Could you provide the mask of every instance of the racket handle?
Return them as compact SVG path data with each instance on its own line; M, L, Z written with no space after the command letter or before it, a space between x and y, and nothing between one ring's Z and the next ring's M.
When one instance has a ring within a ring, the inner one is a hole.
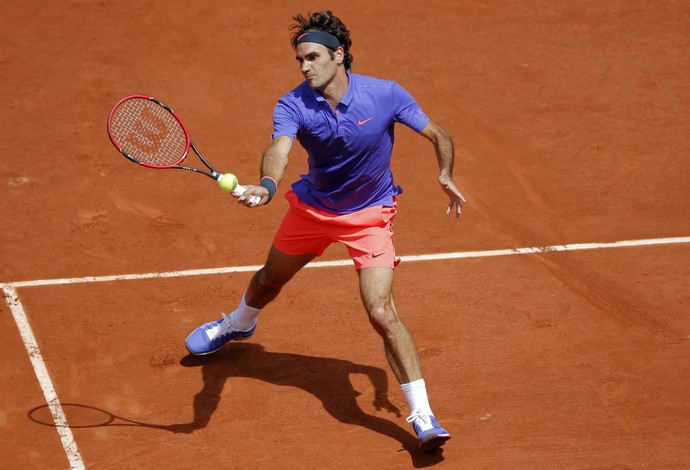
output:
M246 188L238 184L233 191L233 194L240 196L246 191ZM260 203L261 199L260 197L254 196L250 196L249 200L253 205L257 205Z

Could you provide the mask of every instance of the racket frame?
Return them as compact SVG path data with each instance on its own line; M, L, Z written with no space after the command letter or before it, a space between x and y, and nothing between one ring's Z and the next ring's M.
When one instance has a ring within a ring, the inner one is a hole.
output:
M219 181L222 176L202 155L191 140L189 132L181 119L173 109L163 102L151 96L143 95L131 95L123 98L114 105L108 117L107 126L108 135L112 143L120 153L131 161L142 166L155 169L181 169L200 173ZM186 139L185 150L180 159L170 165L154 165L140 161L125 151L113 136L111 130L111 126L114 114L121 104L132 99L143 99L151 101L162 107L173 116L182 129ZM188 156L190 147L194 151L201 161L211 172L208 172L202 169L184 165L180 165Z
M109 114L107 122L107 133L112 143L119 152L129 160L141 166L154 169L180 169L199 173L207 176L218 182L222 179L223 174L218 172L202 155L192 141L189 132L181 119L170 106L151 96L138 94L127 96L118 101L113 107ZM112 121L116 111L122 103L132 99L142 99L152 101L163 108L170 113L181 127L186 140L185 149L181 158L172 164L166 165L155 165L142 162L126 152L113 136L111 130ZM190 147L210 172L194 167L179 164L185 160L189 153ZM245 192L246 188L238 184L232 192L240 196ZM257 196L249 196L250 203L256 206L260 205L261 198Z

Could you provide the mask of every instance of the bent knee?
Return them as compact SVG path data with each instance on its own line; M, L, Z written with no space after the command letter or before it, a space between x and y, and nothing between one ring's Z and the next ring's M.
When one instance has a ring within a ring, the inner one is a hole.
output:
M374 307L369 310L369 320L376 330L380 332L387 332L392 330L395 324L396 324L400 321L395 311L383 305Z
M270 289L280 289L283 285L289 281L289 277L285 279L265 267L258 272L258 277L259 283L263 288Z

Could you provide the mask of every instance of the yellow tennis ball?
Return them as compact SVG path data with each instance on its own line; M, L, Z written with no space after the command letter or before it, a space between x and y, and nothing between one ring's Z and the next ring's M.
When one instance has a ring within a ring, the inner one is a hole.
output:
M221 176L218 182L222 190L227 192L231 192L238 186L238 179L234 174L228 173Z

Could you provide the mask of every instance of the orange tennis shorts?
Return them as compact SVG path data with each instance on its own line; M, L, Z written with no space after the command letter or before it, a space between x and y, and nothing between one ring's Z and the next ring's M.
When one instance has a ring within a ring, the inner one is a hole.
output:
M387 267L394 268L400 261L395 255L395 249L393 243L393 223L397 208L388 206L374 206L354 213L341 215L325 212L310 206L301 201L290 189L285 196L291 205L274 237L274 245L279 251L291 255L314 253L318 256L322 255L326 248L334 242L344 243L357 269L372 267Z

